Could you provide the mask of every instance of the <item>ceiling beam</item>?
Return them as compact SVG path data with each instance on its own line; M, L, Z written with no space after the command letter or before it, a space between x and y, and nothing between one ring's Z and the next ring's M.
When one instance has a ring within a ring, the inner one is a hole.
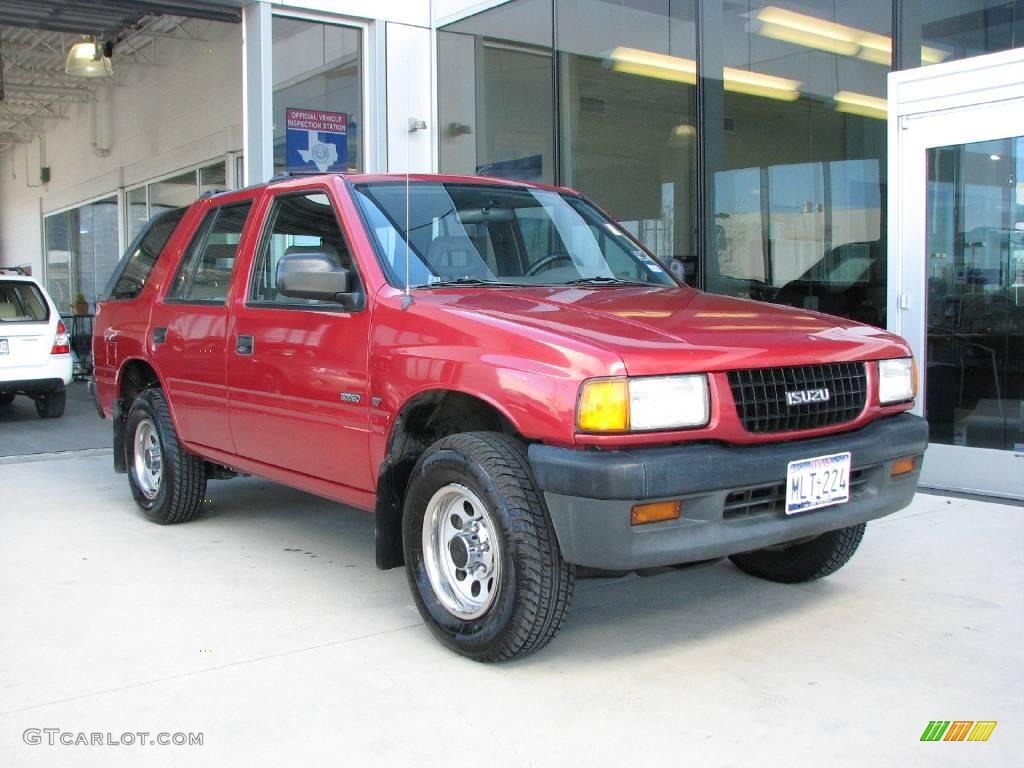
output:
M94 97L94 93L88 88L83 88L67 87L47 85L38 85L30 83L11 82L7 82L4 87L8 92L15 93L35 93L62 96L75 96L90 100Z

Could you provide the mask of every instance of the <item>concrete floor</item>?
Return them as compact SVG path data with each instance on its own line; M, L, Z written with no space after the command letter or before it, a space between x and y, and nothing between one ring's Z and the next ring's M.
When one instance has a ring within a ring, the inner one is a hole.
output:
M56 419L40 419L36 412L34 401L24 396L17 396L11 405L0 405L0 456L8 456L68 451L96 448L108 448L112 446L112 435L111 422L100 419L84 382L73 382L67 389L67 401L65 415Z
M746 577L726 563L651 577L582 581L567 626L547 649L517 663L489 667L458 658L435 643L412 606L403 570L374 570L371 522L367 515L254 478L210 483L208 514L192 523L164 528L148 523L135 512L124 477L112 474L108 451L0 460L0 766L413 766L417 765L568 766L692 765L711 766L1018 765L1024 746L1024 508L974 500L920 494L909 509L871 525L858 556L834 577L810 585L782 586ZM203 746L48 746L23 743L26 728L56 728L69 733L203 732ZM931 719L999 721L987 743L921 743L920 735Z

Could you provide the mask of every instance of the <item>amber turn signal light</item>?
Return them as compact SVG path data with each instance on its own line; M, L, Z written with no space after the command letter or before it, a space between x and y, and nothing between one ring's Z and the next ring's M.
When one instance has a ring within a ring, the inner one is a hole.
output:
M677 500L636 505L631 508L631 525L640 525L676 519L680 517L681 502Z
M914 468L914 457L904 457L893 462L891 470L891 476L894 477L912 472Z

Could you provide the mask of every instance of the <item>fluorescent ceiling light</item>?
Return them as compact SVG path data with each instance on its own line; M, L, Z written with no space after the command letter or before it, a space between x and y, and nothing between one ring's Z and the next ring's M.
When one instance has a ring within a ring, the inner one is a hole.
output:
M803 14L774 6L767 6L755 15L759 23L757 32L762 36L832 53L852 57L887 66L891 66L892 54L892 40L888 36ZM950 52L930 46L921 46L921 63L926 64L938 63L948 58Z
M106 77L112 75L112 64L110 56L104 56L103 47L93 38L86 38L72 46L66 59L65 72L71 76L91 78L96 77Z
M845 90L836 93L833 98L836 103L835 111L885 120L888 118L887 99Z
M690 84L695 84L697 80L697 66L695 60L631 48L618 47L609 54L610 66L613 71ZM799 100L800 81L765 74L731 67L723 67L724 90L788 101Z

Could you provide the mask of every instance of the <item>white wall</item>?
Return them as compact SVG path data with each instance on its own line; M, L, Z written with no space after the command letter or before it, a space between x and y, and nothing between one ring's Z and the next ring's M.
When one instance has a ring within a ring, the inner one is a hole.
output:
M67 120L46 122L45 162L51 169L51 182L39 187L38 167L41 163L39 143L17 145L0 155L0 265L32 265L34 274L42 275L41 213L52 211L208 160L220 158L226 152L241 149L242 73L240 25L210 23L199 25L204 42L157 40L156 56L160 66L123 66L117 73L117 85L100 87L98 102L100 134L98 138L99 149L110 149L106 157L93 148L93 105L71 105Z

